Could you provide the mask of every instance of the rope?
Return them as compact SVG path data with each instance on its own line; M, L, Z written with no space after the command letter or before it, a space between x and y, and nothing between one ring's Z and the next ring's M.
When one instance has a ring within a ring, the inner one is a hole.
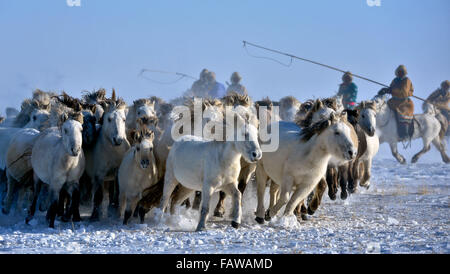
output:
M264 59L270 60L275 62L286 67L290 67L291 66L293 62L293 58L291 56L289 64L286 64L280 61L273 58L262 56L254 55L249 52L247 47L246 44L248 42L244 41L244 45L243 46L245 49L248 55L255 58ZM248 44L252 45L251 43Z
M147 69L142 69L138 76L155 83L165 85L170 85L175 83L183 79L184 78L190 78L196 80L198 79L196 78L191 76L183 73L175 72L163 71L159 70ZM180 77L173 81L166 82L155 80L144 75L145 72L149 72L166 74L170 74L180 76Z

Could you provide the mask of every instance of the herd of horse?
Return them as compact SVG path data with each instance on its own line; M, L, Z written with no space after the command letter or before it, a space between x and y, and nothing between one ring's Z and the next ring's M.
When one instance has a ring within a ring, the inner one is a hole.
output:
M231 196L232 227L239 228L242 216L242 195L254 175L257 191L256 221L261 224L275 216L285 206L284 215L295 214L304 220L318 209L326 189L330 198L335 201L339 188L341 200L356 191L358 186L369 188L372 162L381 143L389 143L393 156L404 165L407 160L397 151L398 136L395 114L387 105L385 95L361 102L353 109L345 109L339 97L311 100L301 103L295 97L287 96L276 102L268 98L253 102L249 96L231 92L221 99L180 97L167 102L155 96L136 100L129 106L113 91L109 99L104 88L75 98L64 93L58 94L36 90L31 98L23 101L20 111L8 107L7 117L0 119L0 190L2 194L2 213L8 214L13 206L27 209L26 224L31 221L37 209L47 212L46 218L50 227L54 227L57 215L64 221L81 221L79 205L91 206L90 221L97 221L105 215L123 217L123 223L127 224L132 216L139 217L141 222L152 208L158 207L157 215L169 211L173 214L176 207L181 205L201 211L197 230L204 230L209 211L211 195L220 190L220 199L214 211L214 216L223 217L225 213L225 198ZM413 139L423 139L423 148L411 160L415 162L434 145L440 152L445 164L450 161L446 153L447 126L437 119L438 111L433 105L424 104L424 113L415 115ZM175 125L184 117L175 110L181 106L189 111L188 128L199 124L212 134L207 136L192 130L174 130ZM272 131L277 130L278 146L276 150L263 151L261 138L262 125ZM265 209L265 191L270 188L269 208ZM196 106L209 115L195 115ZM223 119L231 113L233 119ZM173 138L175 131L179 137Z

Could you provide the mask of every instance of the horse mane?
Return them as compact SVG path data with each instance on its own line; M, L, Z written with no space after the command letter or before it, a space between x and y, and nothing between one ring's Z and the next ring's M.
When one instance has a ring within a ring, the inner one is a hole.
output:
M301 141L306 142L310 140L314 135L319 135L332 124L331 119L324 119L326 120L322 120L302 129L300 133Z
M92 105L92 102L98 103L106 100L106 90L103 88L100 89L96 91L95 90L91 92L87 91L83 91L84 94L82 96L83 101L87 103L91 103Z
M293 105L301 103L294 97L292 96L288 96L281 98L280 101L279 100L280 106L285 107L293 106Z
M326 99L322 99L322 103L329 108L334 109L332 110L337 111L337 99L335 98L324 98Z
M324 119L302 129L300 133L301 141L306 142L310 140L314 135L319 135L326 129L331 125L337 123L335 122L340 121L350 126L352 125L347 121L347 116L345 112L344 112L340 114L334 114L332 113L328 119Z
M133 101L133 106L134 108L138 108L144 106L150 106L154 105L154 101L149 100L151 99L141 98L143 99L140 99Z
M367 101L363 101L357 106L357 110L358 108L359 110L369 108L375 111L377 110L376 107L376 103L374 101L370 100L365 100Z
M257 109L258 110L260 106L264 106L268 108L268 109L272 109L273 105L274 105L272 101L268 98L270 97L266 97L259 101L256 101L254 104Z
M54 96L51 98L56 98L58 102L62 104L67 107L76 111L81 111L82 109L82 103L79 99L71 97L66 92L65 94L64 90L60 96Z
M39 89L36 89L32 94L32 99L37 101L43 107L45 107L50 108L51 98L56 95L56 93L50 92L45 92Z
M153 139L154 137L154 132L148 128L145 124L141 124L141 126L139 130L134 129L130 132L130 136L135 142L135 144L140 144L143 140L148 139Z
M43 105L38 101L34 99L26 99L22 102L21 106L21 110L20 111L14 119L13 123L13 127L22 127L26 125L30 120L30 116L33 111L38 110L42 110L49 111L49 105Z
M149 100L155 104L156 105L160 105L165 104L165 101L161 98L156 96L153 96L149 97Z
M316 101L308 101L301 105L303 105L308 103L312 103L312 107L307 112L307 116L303 119L299 118L299 113L305 112L305 108L300 108L297 112L296 117L294 121L299 127L303 128L307 128L311 125L314 113L318 111L319 109L323 107L323 103L320 99L316 99Z
M240 94L234 91L232 91L222 98L223 105L228 106L242 105L243 106L248 107L252 104L251 99L248 95L244 94Z

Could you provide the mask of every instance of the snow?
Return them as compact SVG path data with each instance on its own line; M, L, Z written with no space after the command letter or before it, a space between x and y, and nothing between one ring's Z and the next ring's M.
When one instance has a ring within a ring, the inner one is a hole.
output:
M147 214L145 224L138 224L135 218L125 227L120 219L105 219L97 223L88 223L89 208L82 208L82 217L86 220L78 224L56 222L55 229L48 228L45 219L45 213L37 212L35 219L28 225L24 224L25 211L12 211L9 216L0 215L0 253L450 253L449 192L450 166L440 163L424 163L401 165L391 159L377 159L373 164L371 187L367 190L360 188L345 201L340 200L332 201L325 195L321 207L308 221L298 221L294 216L274 217L271 222L261 225L254 222L254 212L256 208L256 191L253 183L249 185L243 199L243 219L241 227L236 230L230 226L231 218L219 219L211 216L207 224L207 232L194 232L199 216L197 211L178 208L176 214L171 216L155 209ZM217 193L212 200L212 206L217 200ZM230 200L225 203L229 212Z

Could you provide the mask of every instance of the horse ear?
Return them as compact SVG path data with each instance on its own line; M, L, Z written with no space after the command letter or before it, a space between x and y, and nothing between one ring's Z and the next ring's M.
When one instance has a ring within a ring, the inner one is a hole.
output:
M112 95L111 100L116 101L116 93L114 87L112 90Z

